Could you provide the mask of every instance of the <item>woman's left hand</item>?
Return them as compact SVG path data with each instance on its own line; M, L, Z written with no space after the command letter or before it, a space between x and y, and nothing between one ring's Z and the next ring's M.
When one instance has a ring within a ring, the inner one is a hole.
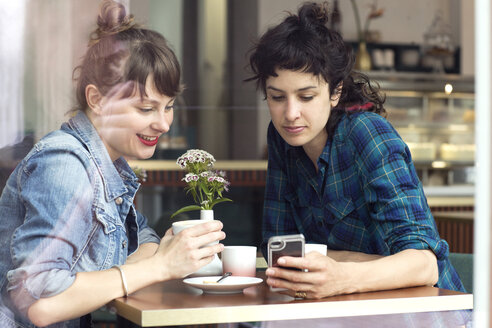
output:
M294 297L301 295L305 298L317 299L340 294L350 293L350 274L346 264L341 262L337 262L329 257L316 252L310 252L304 257L291 257L287 256L279 258L278 263L282 267L271 267L266 270L267 280L267 284L276 288L286 288L289 290L284 293ZM296 268L302 271L289 269L290 268Z

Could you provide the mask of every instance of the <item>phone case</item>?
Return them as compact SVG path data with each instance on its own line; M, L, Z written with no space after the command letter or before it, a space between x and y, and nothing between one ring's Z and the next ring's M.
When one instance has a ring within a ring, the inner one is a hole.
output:
M275 236L269 238L268 245L268 267L277 266L277 262L278 258L285 256L304 257L304 249L305 239L302 234L297 234L293 235ZM269 287L273 291L282 291L287 289L281 288L275 288ZM297 268L292 270L298 270Z

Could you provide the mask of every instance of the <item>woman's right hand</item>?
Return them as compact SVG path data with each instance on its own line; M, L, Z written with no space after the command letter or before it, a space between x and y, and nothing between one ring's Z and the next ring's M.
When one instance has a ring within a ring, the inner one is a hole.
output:
M224 244L218 243L210 245L211 243L225 239L225 233L222 231L223 225L220 221L215 220L187 228L174 236L171 228L168 230L162 239L154 257L157 261L158 271L162 273L162 280L182 278L196 271L213 260L214 255L221 252L224 248Z

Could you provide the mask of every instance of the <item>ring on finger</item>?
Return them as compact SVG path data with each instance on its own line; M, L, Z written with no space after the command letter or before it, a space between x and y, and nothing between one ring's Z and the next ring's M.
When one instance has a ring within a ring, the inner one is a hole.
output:
M303 299L306 298L307 294L306 292L296 291L295 294L295 298L299 298Z

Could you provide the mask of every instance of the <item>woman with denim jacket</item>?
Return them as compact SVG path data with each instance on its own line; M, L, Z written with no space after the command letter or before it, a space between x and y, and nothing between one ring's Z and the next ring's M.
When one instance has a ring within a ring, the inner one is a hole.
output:
M299 7L298 14L289 14L282 22L266 31L252 50L250 61L253 74L252 78L265 96L272 120L268 129L268 166L263 215L263 251L266 256L266 243L271 236L303 233L308 243L321 243L328 246L328 257L312 251L303 258L283 257L278 260L279 266L266 269L267 283L273 287L286 289L291 296L306 298L321 298L334 295L426 285L464 291L463 285L448 258L449 248L446 242L440 238L407 146L385 117L384 98L366 76L353 70L354 58L350 49L338 33L326 27L328 16L327 5L308 2ZM289 266L302 270L288 270Z
M58 130L49 134L40 140L12 173L0 198L1 223L0 228L0 327L7 327L82 327L91 325L89 313L112 300L154 283L186 276L211 261L214 255L223 249L223 244L200 247L225 238L221 223L215 220L187 229L175 237L169 229L161 240L148 225L146 218L136 211L132 202L140 184L124 158L146 159L153 155L159 136L168 131L173 119L173 105L176 97L181 91L179 63L164 38L157 32L138 27L120 4L107 0L102 3L98 23L79 71L77 90L78 109L76 114Z

